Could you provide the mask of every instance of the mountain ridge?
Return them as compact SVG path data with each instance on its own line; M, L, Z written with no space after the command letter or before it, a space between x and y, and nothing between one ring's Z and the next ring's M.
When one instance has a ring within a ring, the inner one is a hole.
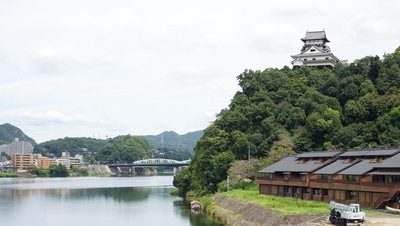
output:
M9 123L5 123L1 125L0 126L0 144L9 144L16 140L14 139L17 138L20 140L18 141L27 141L31 143L33 145L37 145L36 141L32 138L27 135L19 128Z

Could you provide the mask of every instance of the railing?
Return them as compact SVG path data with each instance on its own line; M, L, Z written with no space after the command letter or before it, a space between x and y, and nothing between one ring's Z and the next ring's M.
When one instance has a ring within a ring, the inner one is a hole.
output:
M392 187L393 183L381 182L365 182L353 180L339 180L317 179L309 179L308 181L304 178L291 176L285 180L284 176L279 176L273 175L271 178L267 176L257 177L257 180L259 184L279 185L292 186L312 187L317 188L328 189L349 190L353 190L369 192L373 192L388 193Z
M383 195L377 199L374 203L375 208L377 209L382 207L383 203L388 201L394 197L396 195L400 188L400 184L397 184L391 188L389 192L385 195Z

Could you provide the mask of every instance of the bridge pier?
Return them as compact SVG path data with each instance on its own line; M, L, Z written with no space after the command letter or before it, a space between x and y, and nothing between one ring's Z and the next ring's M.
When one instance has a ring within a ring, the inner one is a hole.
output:
M182 168L181 166L176 166L178 167L173 167L173 172L174 176L181 172Z

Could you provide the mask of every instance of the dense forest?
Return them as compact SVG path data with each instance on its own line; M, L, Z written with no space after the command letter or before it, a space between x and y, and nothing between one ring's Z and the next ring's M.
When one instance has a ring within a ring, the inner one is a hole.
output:
M109 140L110 144L109 144L96 153L95 158L99 162L107 164L112 163L131 163L140 160L150 158L151 154L151 149L149 144L145 138L138 136L126 135L124 136L120 136L113 138Z
M400 139L400 47L390 54L386 54L381 58L377 56L368 56L355 61L349 65L339 64L332 69L319 70L305 66L295 70L285 67L281 69L269 68L263 71L246 70L237 77L241 90L235 94L228 108L221 110L216 119L204 132L204 134L194 148L195 156L190 165L180 174L174 178L174 185L184 193L190 191L202 194L216 191L220 182L226 179L229 166L236 161L250 158L257 159L268 159L267 163L271 163L289 154L315 151L361 149L398 147Z

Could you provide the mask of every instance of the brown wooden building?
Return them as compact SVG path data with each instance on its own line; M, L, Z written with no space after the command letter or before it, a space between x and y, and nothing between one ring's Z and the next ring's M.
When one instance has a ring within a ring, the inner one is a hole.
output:
M359 203L362 207L377 208L381 208L386 205L398 208L400 199L400 150L396 149L386 149L384 150L370 150L341 152L337 151L333 152L315 152L305 153L292 157L288 157L260 171L257 180L260 194L268 194L280 196L289 196L309 200L325 201L328 202L332 200L342 203Z

